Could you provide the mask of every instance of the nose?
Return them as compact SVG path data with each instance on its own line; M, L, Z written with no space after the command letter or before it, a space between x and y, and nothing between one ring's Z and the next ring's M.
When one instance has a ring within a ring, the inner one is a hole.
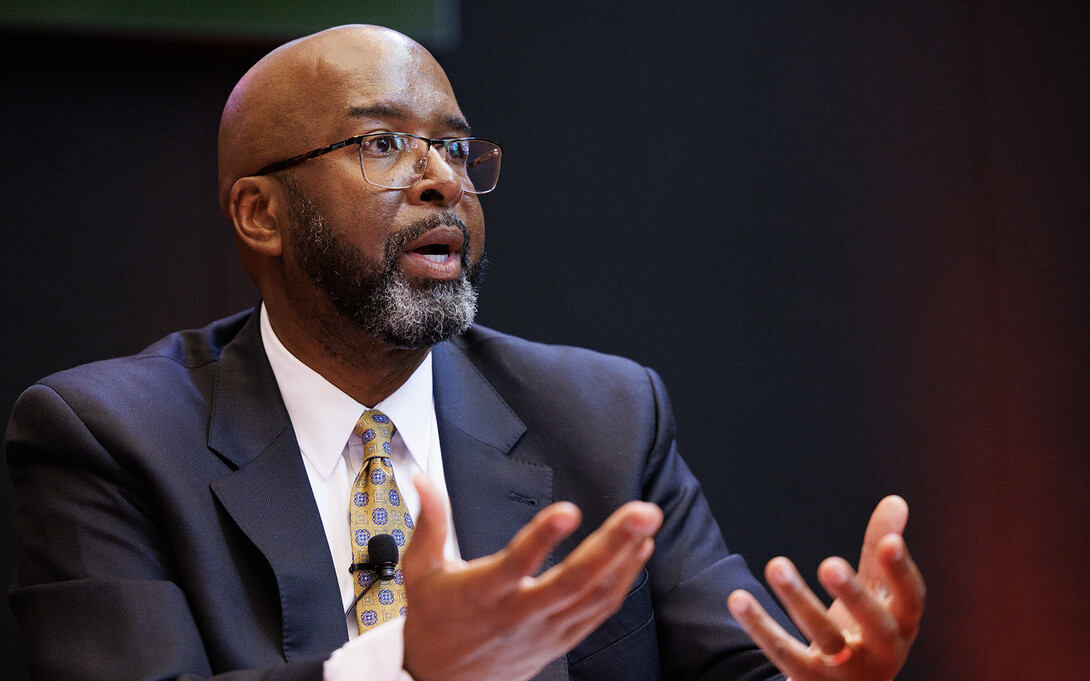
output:
M464 194L464 184L461 176L452 169L439 149L434 146L429 146L426 166L424 174L420 180L406 191L407 198L411 203L425 204L430 203L447 206L457 204L462 198Z

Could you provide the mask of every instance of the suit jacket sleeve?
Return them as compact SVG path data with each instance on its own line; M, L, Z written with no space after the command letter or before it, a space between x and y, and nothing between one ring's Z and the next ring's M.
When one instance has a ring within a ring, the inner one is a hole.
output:
M647 370L655 398L658 428L653 449L644 473L644 498L659 505L664 511L664 525L656 541L656 553L648 568L656 575L655 614L663 660L663 677L669 679L735 679L740 680L782 678L726 609L726 596L735 589L746 589L758 597L764 607L790 632L795 629L763 587L750 573L742 557L728 551L698 483L679 454L670 404L661 380L653 371Z
M465 471L480 470L477 460L464 457L468 447L448 439L443 450L460 546L473 557L501 548L517 527L494 528L519 504L506 499L543 496L545 500L569 500L583 509L581 528L558 547L554 561L559 561L622 504L635 498L653 502L664 510L664 523L655 540L656 548L641 578L634 584L620 610L567 655L559 671L551 670L540 678L586 681L620 680L631 681L752 681L782 677L728 612L725 600L735 588L749 589L789 632L795 630L738 555L729 553L699 485L679 454L671 406L660 378L654 372L626 359L563 346L544 346L478 327L456 342L456 351L436 358L437 385L456 384L458 389L436 394L440 418L461 419L460 430L476 432L475 441L485 441L504 455L491 457L487 485ZM547 472L537 487L502 486L497 473L517 464ZM483 435L485 416L509 409L521 426ZM498 535L483 545L475 540L486 528ZM490 390L503 402L490 406ZM474 370L482 376L482 387L475 387ZM488 514L488 525L473 521ZM473 368L461 366L463 356Z
M664 513L664 523L655 540L656 548L643 577L632 589L620 611L569 655L573 678L586 679L604 678L612 669L626 669L629 679L669 679L673 681L752 681L783 678L726 609L726 598L734 589L748 589L789 632L795 629L760 583L751 574L741 556L728 551L699 484L679 454L671 406L661 379L652 370L642 369L642 386L633 390L630 398L619 397L614 386L613 397L630 415L630 422L618 413L608 420L626 425L613 431L613 437L643 458L624 465L636 472L631 496L658 504ZM607 479L625 479L609 468L594 484L606 490ZM616 489L618 497L627 492ZM649 656L657 650L657 660Z
M54 681L78 680L197 679L316 681L322 679L322 657L258 669L216 675L190 605L190 596L181 589L168 518L158 509L147 479L121 462L99 442L104 433L92 433L87 424L52 387L40 384L29 389L17 403L7 432L9 470L14 484L18 565L9 598L24 635L29 666L34 677ZM114 430L127 427L117 421L103 427Z

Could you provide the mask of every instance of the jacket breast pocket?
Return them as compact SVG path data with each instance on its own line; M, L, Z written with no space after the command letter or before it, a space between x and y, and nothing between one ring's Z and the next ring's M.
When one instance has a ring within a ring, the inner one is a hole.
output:
M571 651L567 656L572 680L603 681L615 679L629 681L653 681L660 678L660 669L656 631L648 575L645 569L627 595L620 609Z

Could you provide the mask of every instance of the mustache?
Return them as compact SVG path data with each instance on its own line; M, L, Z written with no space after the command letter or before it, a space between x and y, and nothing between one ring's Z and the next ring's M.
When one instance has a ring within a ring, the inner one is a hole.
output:
M442 212L413 222L390 237L386 245L386 260L388 264L398 263L405 245L432 230L441 226L454 227L460 231L464 241L461 254L463 267L470 265L471 238L467 227L463 220L456 214L452 212Z

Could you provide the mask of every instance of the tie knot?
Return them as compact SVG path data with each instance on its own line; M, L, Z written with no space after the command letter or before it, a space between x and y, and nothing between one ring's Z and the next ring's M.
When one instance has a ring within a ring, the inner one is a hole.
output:
M389 457L390 453L390 444L393 433L396 429L389 417L377 410L373 409L364 412L358 421L354 429L354 434L362 439L365 459L375 456Z

